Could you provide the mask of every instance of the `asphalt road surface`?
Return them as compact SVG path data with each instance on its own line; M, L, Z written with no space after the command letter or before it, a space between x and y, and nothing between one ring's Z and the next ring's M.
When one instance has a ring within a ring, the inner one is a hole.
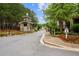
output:
M30 34L26 34L15 36L1 37L0 38L0 56L78 56L79 54L79 52L68 51L54 48L50 48L45 46L40 43L40 39L42 35L44 32L44 30L43 30Z

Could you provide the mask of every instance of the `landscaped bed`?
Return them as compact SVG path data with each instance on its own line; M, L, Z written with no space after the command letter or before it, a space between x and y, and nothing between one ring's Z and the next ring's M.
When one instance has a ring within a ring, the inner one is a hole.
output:
M79 44L79 35L68 35L68 38L66 39L64 34L57 36L64 41L70 43Z
M8 30L6 31L0 30L0 37L10 35L18 35L26 33L24 32L23 32L15 30Z

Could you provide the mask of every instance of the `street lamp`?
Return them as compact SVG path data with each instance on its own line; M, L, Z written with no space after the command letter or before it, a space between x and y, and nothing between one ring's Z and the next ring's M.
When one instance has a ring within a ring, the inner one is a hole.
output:
M26 13L26 16L28 16L28 13Z
M69 29L66 27L64 31L65 33L65 37L67 40L68 37Z

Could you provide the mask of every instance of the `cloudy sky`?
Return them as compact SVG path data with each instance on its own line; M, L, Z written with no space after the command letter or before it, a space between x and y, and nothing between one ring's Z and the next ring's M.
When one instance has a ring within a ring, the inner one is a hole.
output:
M42 9L44 9L48 6L47 5L46 3L24 3L23 5L27 8L28 8L34 11L35 12L37 17L38 17L39 23L45 23L44 18L44 12L43 14Z

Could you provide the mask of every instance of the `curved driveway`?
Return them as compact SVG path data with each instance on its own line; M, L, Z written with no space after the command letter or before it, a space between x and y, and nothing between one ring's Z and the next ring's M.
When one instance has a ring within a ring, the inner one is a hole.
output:
M64 55L70 56L71 54L71 56L75 55L73 56L77 55L75 56L79 55L79 52L75 52L63 50L54 48L51 48L44 46L40 43L40 39L42 35L44 32L42 29L41 31L30 34L26 34L14 36L2 37L0 37L0 56L7 56L5 55L9 56L7 55L11 56L9 55L14 56L18 56L16 55L21 56L52 56L56 55L55 56L61 55L64 56L62 55L66 56Z

